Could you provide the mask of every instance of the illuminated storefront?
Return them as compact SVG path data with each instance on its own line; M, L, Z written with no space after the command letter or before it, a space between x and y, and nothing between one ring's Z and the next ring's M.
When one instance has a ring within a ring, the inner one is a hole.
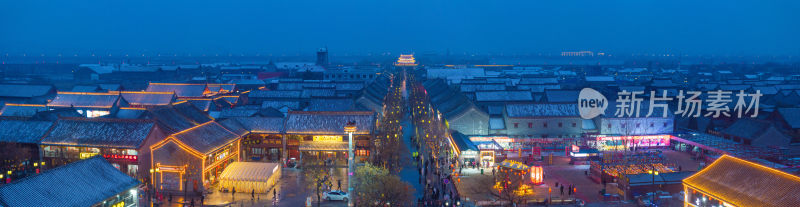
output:
M151 139L159 139L157 129L153 122L147 121L132 120L82 119L63 119L56 122L53 128L41 141L42 159L46 162L55 167L96 156L102 156L116 168L132 177L143 179L149 175L144 171L149 170L149 156L143 155L143 150L149 151L146 140Z
M211 121L174 134L150 147L150 152L154 158L151 164L154 170L150 172L154 178L152 183L157 189L172 190L189 190L198 192L219 182L219 176L228 165L242 159L239 155L241 144L240 136L229 131L214 121Z
M353 132L354 159L358 162L366 161L369 157L374 136L373 132L376 122L376 113L371 111L290 111L287 116L285 127L285 134L287 142L287 146L288 158L294 158L303 161L312 161L316 162L320 161L333 162L332 164L347 164L348 136L348 132L345 132L345 125L349 122L354 122L357 130Z
M595 142L594 144L598 150L604 151L623 150L627 147L628 148L641 147L666 147L670 146L671 135L651 135L629 136L610 136L600 135L595 138Z

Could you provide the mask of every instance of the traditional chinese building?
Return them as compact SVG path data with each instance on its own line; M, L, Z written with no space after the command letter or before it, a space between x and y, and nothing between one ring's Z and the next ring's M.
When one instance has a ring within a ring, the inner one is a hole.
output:
M126 107L129 105L127 101L121 97L118 92L99 93L77 92L58 92L57 96L46 106L53 108L75 108L80 113L90 118L104 116L115 113L119 110L120 107Z
M227 94L235 92L235 84L205 84L183 83L149 83L146 91L151 92L174 92L179 99L190 98L194 98L211 97L211 96Z
M161 141L149 147L154 158L151 163L153 170L153 185L162 190L181 191L185 188L198 192L208 188L218 182L220 173L231 163L240 160L240 141L241 135L231 131L214 121L210 121L173 134Z
M149 145L162 140L166 136L154 122L149 120L89 118L64 118L55 122L52 128L42 139L40 144L44 161L52 166L59 166L99 155L107 159L113 166L131 176L138 178L144 178L148 177L150 158Z
M41 138L49 131L54 122L46 121L38 121L10 120L4 119L0 121L0 153L0 172L5 172L12 171L11 176L6 173L5 178L15 178L24 176L35 173L41 163L39 145ZM0 179L0 183L4 183L7 179Z
M278 117L233 117L219 122L225 127L233 132L242 136L242 160L249 161L277 162L285 158L284 152L286 151L284 143L285 134L283 134L284 118ZM298 142L293 142L293 146L297 146Z
M289 158L306 159L325 159L335 160L346 162L347 157L348 133L344 131L345 125L349 122L355 122L356 130L353 134L355 153L356 160L365 161L370 154L376 123L376 113L369 111L315 112L305 111L290 111L286 119L285 129L286 137L286 147Z
M684 196L684 206L696 207L715 206L760 206L767 207L790 206L800 206L800 177L731 156L723 155L704 169L693 175L683 180Z
M119 91L120 95L127 101L129 105L128 107L139 108L144 108L148 106L153 106L168 105L176 102L177 97L174 92L154 92L132 91Z
M138 196L140 192L137 187L141 182L119 171L103 158L98 156L87 159L56 168L45 172L21 179L8 185L0 186L0 205L8 207L53 206L85 206L108 207L133 207L138 206Z

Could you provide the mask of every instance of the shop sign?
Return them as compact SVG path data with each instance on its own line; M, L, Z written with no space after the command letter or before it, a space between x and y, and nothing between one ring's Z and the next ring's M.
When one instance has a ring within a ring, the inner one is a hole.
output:
M85 159L90 158L96 155L98 155L98 153L86 152L82 152L78 155L80 155L80 159Z
M318 142L316 141L325 142L341 142L343 141L343 137L341 136L335 136L323 135L319 135L317 136L313 136L313 141Z

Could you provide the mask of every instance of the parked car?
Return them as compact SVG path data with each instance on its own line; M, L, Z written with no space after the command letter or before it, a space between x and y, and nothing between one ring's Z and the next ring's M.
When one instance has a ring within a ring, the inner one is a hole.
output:
M338 200L344 201L347 202L349 198L347 192L339 191L332 191L328 192L324 192L322 198L329 201Z

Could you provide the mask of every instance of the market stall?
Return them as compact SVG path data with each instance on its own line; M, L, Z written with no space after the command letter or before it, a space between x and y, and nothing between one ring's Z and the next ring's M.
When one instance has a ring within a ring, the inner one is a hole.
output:
M281 169L278 163L246 162L234 162L229 165L222 173L220 176L220 187L226 189L234 188L239 192L250 192L253 190L258 193L265 193L276 184L281 175Z

